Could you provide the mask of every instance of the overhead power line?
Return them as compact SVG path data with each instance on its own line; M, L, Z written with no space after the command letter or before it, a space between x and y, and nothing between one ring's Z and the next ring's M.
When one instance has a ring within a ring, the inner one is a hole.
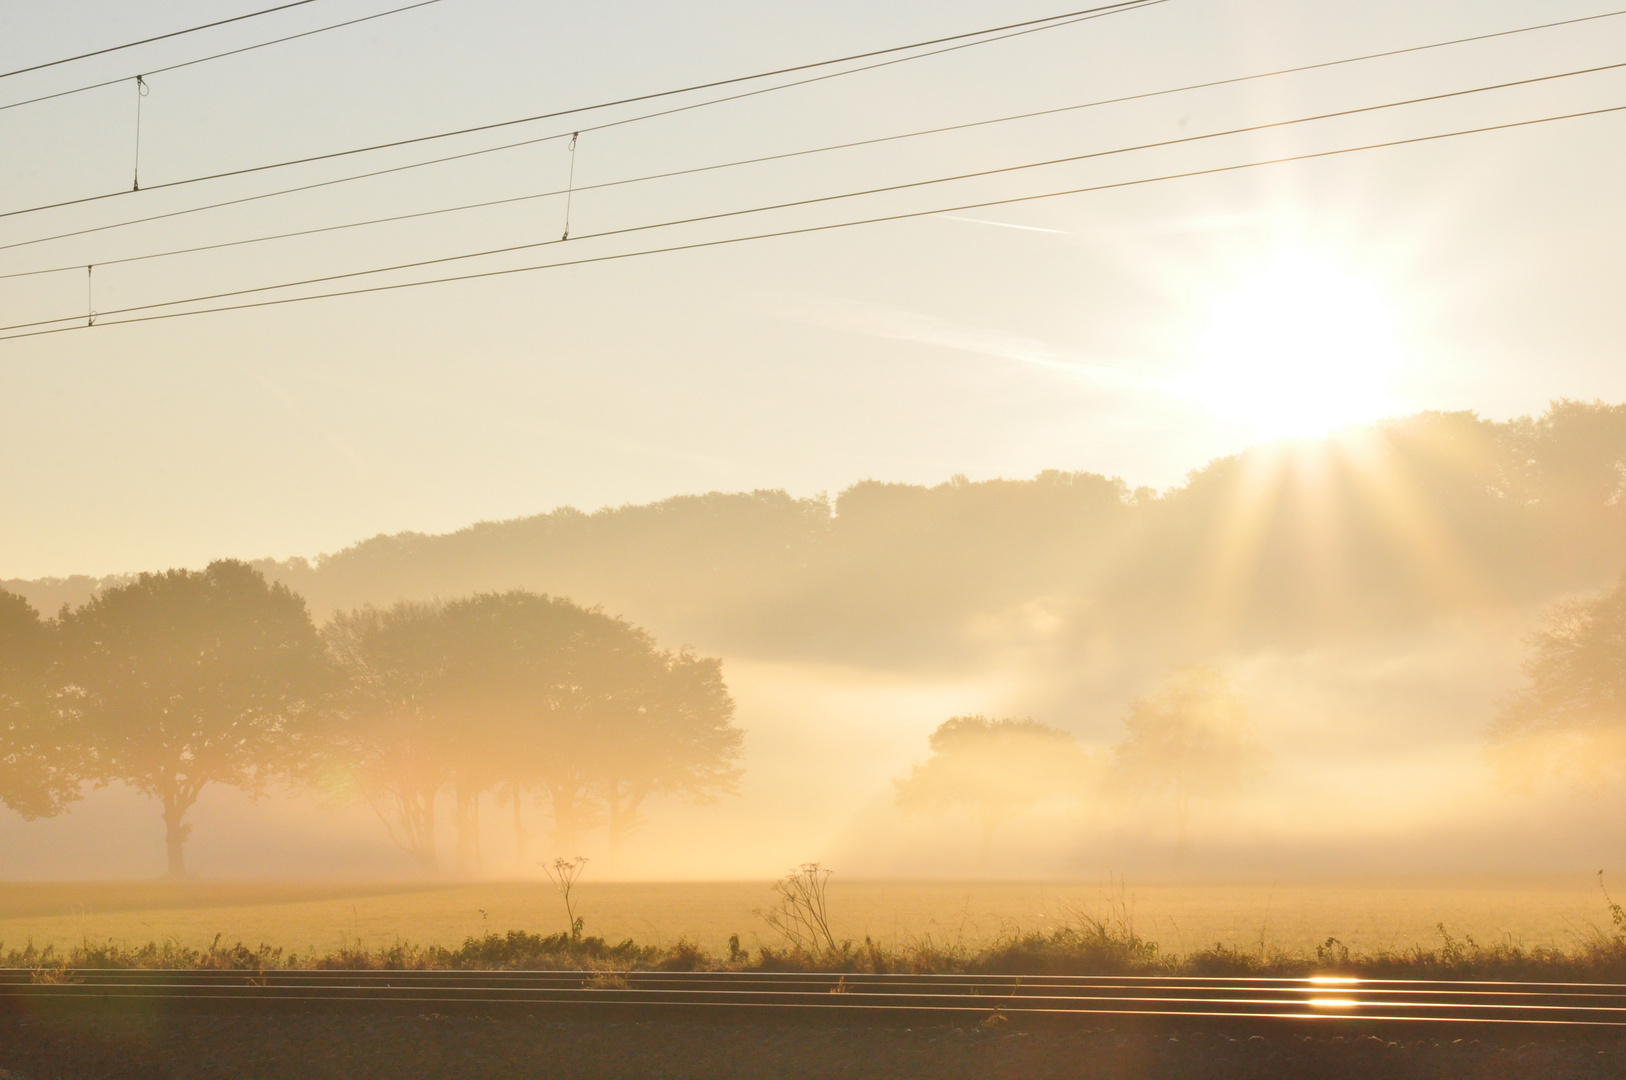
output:
M672 226L976 178L1186 144L1475 95L1626 68L1626 62L1586 68L1328 112L1053 159L780 204L588 234L579 234L577 240ZM748 164L763 163L999 122L1004 120L989 120L710 165L484 201L228 241L216 242L133 256L100 260L96 265L104 267L409 220L607 188L701 173ZM66 265L0 274L0 280L78 271L85 267L84 261ZM429 263L460 260L533 248L557 241L540 242L430 260ZM342 276L357 276L425 265L419 262ZM1040 114L1022 114L1007 119L1021 119ZM1058 112L1084 105L1045 111Z
M1584 111L1310 153L1014 197L816 225L569 260L308 295L248 302L192 311L162 313L118 320L106 325L121 325L274 306L308 301L358 295L622 260L645 256L711 248L752 241L818 233L838 229L956 213L1053 198L1141 186L1154 183L1228 173L1272 165L1319 159L1366 151L1425 143L1450 138L1512 129L1559 121L1626 112L1626 104ZM86 329L83 324L2 336L0 342ZM130 313L195 301L171 301L119 309L109 314ZM0 327L1 332L20 327Z
M1203 82L995 118L837 144L779 155L770 155L576 188L585 190L682 175L949 132L1100 107L1324 69L1567 26L1626 15L1626 8L1607 12L1309 64ZM573 132L560 132L534 138L276 190L4 244L0 244L0 251L55 241L222 208L509 150L561 139ZM556 192L465 205L431 213L450 212L542 197ZM660 116L666 113L645 114L581 129L590 132ZM377 219L354 224L367 225L395 219ZM300 234L290 233L263 238L277 239Z
M1169 0L1119 0L1110 4L999 26L756 73L716 80L597 103L413 137L149 185L145 191L160 190L352 156L600 110L820 68L953 42L1009 32L1049 28L1090 17L1125 12L1162 4ZM87 204L132 193L122 190L1 212L0 218Z
M281 5L162 34L123 44L104 48L80 54L0 73L1 79L138 47L144 45L303 6L317 0L293 0Z
M132 306L96 314L98 319L111 314L136 316L97 325L119 325L333 298L622 260L644 256L710 248L763 239L778 238L976 210L1073 195L1115 190L1174 180L1229 173L1271 165L1330 158L1360 152L1433 142L1451 138L1529 127L1546 123L1626 112L1626 104L1554 115L1273 158L1043 192L842 221L574 259L298 296L244 302L191 311L137 315L159 309L429 265L564 243L552 240L480 253L427 260L398 266ZM854 193L690 219L586 235L583 239L717 219L865 194ZM84 324L39 330L28 328L85 317L74 316L0 327L1 341L86 329ZM945 181L940 180L873 190L879 192Z
M228 57L382 18L441 2L441 0L418 0L411 4L240 47L177 63L145 70L139 73L105 80L10 103L0 104L0 111L7 110L126 82L132 79L167 73Z

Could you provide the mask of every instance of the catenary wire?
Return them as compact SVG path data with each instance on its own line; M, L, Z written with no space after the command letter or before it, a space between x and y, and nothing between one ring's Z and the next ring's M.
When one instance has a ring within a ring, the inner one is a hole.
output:
M968 46L958 45L950 47L792 82L752 90L744 93L709 99L672 109L641 114L569 131L565 131L365 172L303 184L96 226L92 226L0 245L0 251L70 238L137 224L141 224L342 184L559 140L586 132L600 131L734 100L871 70L897 63L934 56ZM969 44L974 45L1003 40L1035 31L1027 29ZM1095 13L1054 24L1061 27L1101 16ZM1150 6L1167 0L1141 0L1140 6Z
M245 302L197 310L143 315L97 325L121 325L343 297L622 260L651 255L705 249L759 240L812 234L839 229L901 221L1082 194L1123 189L1155 183L1236 172L1266 166L1322 159L1374 150L1427 143L1452 138L1528 127L1548 123L1626 112L1624 104L1543 117L1326 150L1039 193L842 221L575 259L314 294ZM299 282L174 301L158 302L98 313L98 318L105 314L128 314L235 295L297 287ZM85 329L83 324L4 335L0 342ZM40 324L30 323L0 328L0 333ZM548 246L562 241L546 241L533 246Z
M568 137L574 142L582 133L600 131L658 117L861 72L921 58L1101 17L1106 12L1090 14L1042 27L1016 31L1001 36L786 83L585 127L573 132L563 132L363 173L332 179L111 224L0 245L0 251L203 211L449 162L562 139ZM957 125L773 155L576 187L572 190L594 190L891 141L923 135L934 134L1110 103L1095 102L1042 112ZM308 235L531 200L567 193L568 188L552 191L348 223L199 246L156 254L103 261L107 265ZM58 272L61 268L0 274L0 280ZM1168 0L1140 0L1140 6L1151 6Z
M933 134L1088 107L1077 105L1004 118L980 121L741 160L503 198L247 238L198 245L159 252L101 260L97 265L110 266L409 220L564 195L569 191L597 190L791 158ZM815 199L819 202L973 178L1183 144L1443 100L1626 68L1626 61L1355 108L1189 136L1051 160ZM0 280L78 271L85 263L77 262L53 267L0 274ZM802 202L729 212L724 217L806 204ZM693 222L694 218L636 227L633 231ZM448 259L472 258L519 249L506 248ZM578 239L615 234L621 230L580 235Z
M946 183L1005 174L1214 139L1458 97L1532 83L1626 67L1626 62L1614 65L1391 102L1165 140L1035 162L848 192L626 227L578 235L578 241L676 227L895 192ZM329 282L536 249L563 242L559 240L537 241L474 252L431 258L366 270L347 272L148 305L141 307L170 306ZM75 320L81 316L73 315L2 327L1 331Z
M1626 15L1626 8L1608 12L1327 61L1129 95L1032 112L811 149L641 177L636 180L662 179L691 173L891 141L1140 100L1374 60ZM564 138L568 133L561 132L540 137L267 192L0 245L0 251L49 242L271 198L537 144ZM664 114L650 113L588 128L592 131L635 122ZM453 208L472 209L507 201L544 197L535 195ZM625 180L587 187L612 186L635 181Z
M737 101L764 94L807 85L979 46L1053 29L1057 29L1128 11L1157 6L1169 0L1138 0L1133 5L1090 12L1040 26L1006 32L982 40L972 41L831 73L827 73L763 88L759 88L617 120L581 127L579 133L589 133L621 126L632 122L665 117L713 105Z
M181 62L142 71L139 76L146 77L166 73L240 54L405 12L437 3L442 0L418 0L415 3L236 48ZM0 104L0 111L7 110L122 83L138 76L128 75L4 104Z
M918 181L838 195L831 195L790 203L777 203L768 207L751 208L747 210L731 210L723 215L710 215L705 218L688 218L684 220L638 226L628 229L612 229L606 233L595 233L583 234L576 239L591 239L598 236L612 236L623 231L642 231L654 228L666 228L675 224L691 224L699 220L714 220L719 216L736 216L742 213L761 213L768 210L783 210L790 207L799 207L815 202L830 202L839 198L856 198L931 184L943 184L1011 172L1073 163L1138 151L1202 142L1216 138L1221 138L1300 124L1311 124L1320 120L1327 120L1408 106L1434 101L1446 101L1451 98L1464 98L1470 94L1480 94L1522 86L1528 86L1581 75L1596 75L1601 72L1614 72L1620 68L1626 68L1626 61L1547 75L1539 75L1486 86L1473 86L1467 89L1455 89L1417 98L1407 98L1402 101L1381 102L1375 106L1361 106L1286 120L1271 120L1262 124L1253 124L1246 127L1227 128L1218 132L1206 132L1201 135L1191 135L1132 146L1121 146L1112 150L1091 151L1085 155L1071 155L1066 158L1056 158L1034 163L960 174L930 181ZM172 255L188 255L202 252L265 242L339 231L345 229L362 228L371 224L386 224L395 221L407 221L466 210L482 210L486 208L566 194L566 189L557 189L525 195L515 195L505 198L490 198L484 202L468 203L459 207L443 207L432 210L421 210L362 221L351 221L341 224L329 224L307 229L295 229L289 233L278 233L210 244L201 244L142 255L128 255L122 259L103 259L97 264L107 268L132 262L144 262L151 259L166 259ZM730 168L739 164L755 164L817 153L830 150L845 150L851 146L862 146L930 133L952 130L972 125L958 125L950 128L933 128L927 132L914 132L852 143L841 143L837 145L766 156L689 169L677 169L671 172L658 172L649 176L626 177L620 181L606 181L601 184L585 184L568 190L599 190L650 181L659 181L672 177ZM37 277L51 273L75 272L86 263L77 262L61 267L48 267L41 270L21 270L11 273L0 273L0 281L16 278ZM537 247L538 243L521 245L467 255L450 255L446 259L430 261L437 262L459 259L477 259L483 255L501 254L530 247ZM363 270L355 273L383 273L405 267L385 267L384 270ZM978 124L993 124L994 120L979 120ZM424 263L406 263L407 268ZM283 288L283 286L267 286L267 288ZM1027 114L1014 119L1026 119ZM307 281L301 281L298 285L307 285ZM56 318L45 322L57 322Z
M294 0L288 3L180 30L168 32L136 41L97 50L0 73L0 79L6 78L129 49L148 44L303 6L317 0Z
M841 57L639 95L604 102L347 149L149 185L148 192L335 159L578 114L714 88L927 47L938 44L997 34L1022 28L1041 28L1042 24L1066 25L1063 20L1077 21L1084 16L1132 11L1167 2L1167 0L1116 0L1118 2L1072 12ZM132 193L122 190L1 212L1 218L87 204Z

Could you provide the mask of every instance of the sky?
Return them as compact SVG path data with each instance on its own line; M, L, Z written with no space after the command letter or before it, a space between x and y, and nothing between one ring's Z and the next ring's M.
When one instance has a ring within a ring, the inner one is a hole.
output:
M1421 409L1472 409L1497 419L1540 411L1556 396L1626 400L1618 294L1626 219L1617 194L1623 113L996 206L926 212L1626 104L1626 68L1151 150L610 237L601 232L1138 145L1618 63L1626 16L1301 74L609 188L592 185L1077 104L1611 11L1607 0L1381 0L1353 6L1270 0L1182 0L662 117L582 130L705 97L692 95L202 183L177 180L575 107L1054 14L1067 6L1005 1L538 5L452 0L145 79L136 191L134 82L7 109L7 104L397 7L381 0L318 0L290 11L0 81L0 275L65 266L59 273L0 279L0 326L84 313L125 307L560 238L564 196L138 262L82 267L155 252L572 187L568 242L336 283L346 287L602 256L901 213L904 220L438 285L230 312L0 341L0 579L202 565L210 558L315 555L381 532L438 531L570 505L588 509L708 490L835 491L864 478L927 483L1075 468L1165 488L1208 460L1258 442ZM0 0L0 72L262 7L168 0L41 5ZM479 157L38 244L52 235L543 136L561 137ZM124 191L53 211L31 206Z

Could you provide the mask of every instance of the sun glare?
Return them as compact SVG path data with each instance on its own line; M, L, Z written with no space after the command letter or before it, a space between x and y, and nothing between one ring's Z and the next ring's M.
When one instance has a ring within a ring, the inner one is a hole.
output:
M1346 424L1372 421L1397 410L1388 386L1400 363L1392 312L1374 285L1325 261L1300 253L1287 253L1257 273L1217 295L1199 345L1199 364L1189 388L1205 407L1247 427L1254 438L1318 437Z

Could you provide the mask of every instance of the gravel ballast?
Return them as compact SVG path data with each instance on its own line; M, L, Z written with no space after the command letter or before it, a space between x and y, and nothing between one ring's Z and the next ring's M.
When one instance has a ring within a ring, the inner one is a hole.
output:
M0 1017L0 1066L15 1080L183 1080L206 1077L360 1080L522 1080L714 1080L902 1077L1031 1080L1054 1078L1442 1078L1535 1078L1557 1080L1626 1077L1626 1040L1457 1038L1447 1032L1406 1037L1310 1036L1283 1030L1262 1036L1191 1031L1050 1030L856 1027L447 1016L299 1016L108 1017L75 1019Z

